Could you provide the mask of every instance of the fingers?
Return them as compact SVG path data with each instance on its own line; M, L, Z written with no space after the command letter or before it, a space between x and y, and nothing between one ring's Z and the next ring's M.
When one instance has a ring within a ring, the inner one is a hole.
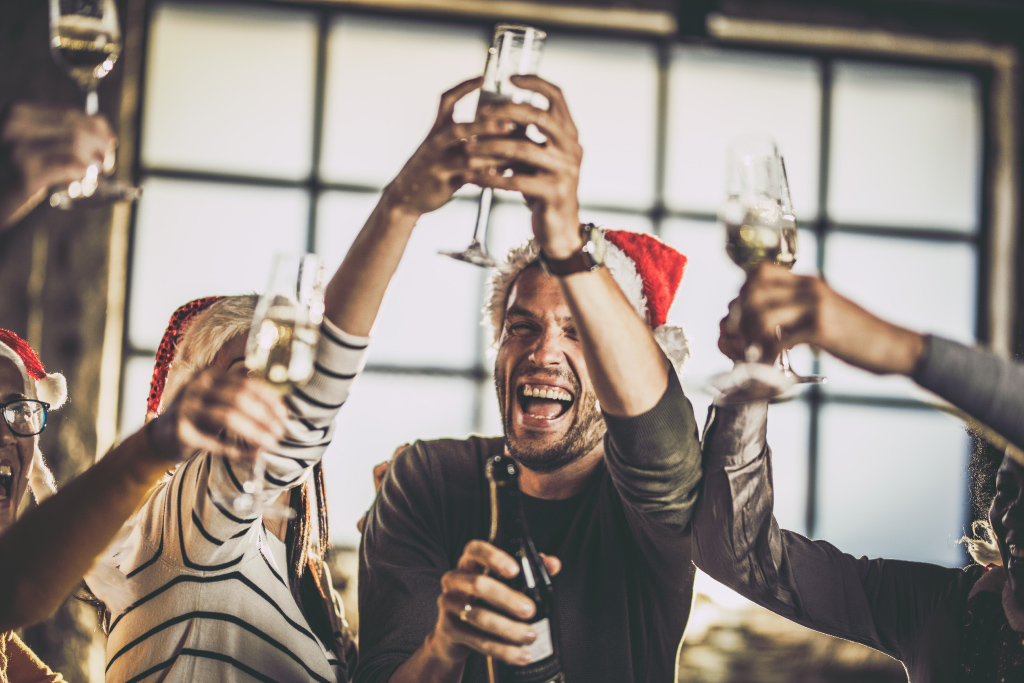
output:
M481 86L483 82L483 77L481 76L463 82L455 86L443 94L440 101L437 119L438 124L451 120L456 103L466 95Z
M509 554L484 541L478 540L472 540L466 545L457 565L457 569L468 570L485 570L510 579L519 573L519 566Z
M483 120L494 118L512 121L523 129L533 124L545 137L550 143L568 150L578 147L577 132L573 127L549 112L529 104L508 102L488 108L481 116Z
M577 130L570 114L564 95L559 87L535 75L513 75L511 78L513 83L518 86L544 95L549 101L549 113L558 118L574 138L577 134Z
M561 571L562 565L561 561L557 557L551 556L541 553L541 557L545 565L546 570L550 576L555 576Z
M478 171L493 168L498 171L510 161L519 162L552 174L578 174L579 159L572 155L554 146L541 146L528 140L509 138L488 138L468 141L465 145L467 156L467 166L472 170Z

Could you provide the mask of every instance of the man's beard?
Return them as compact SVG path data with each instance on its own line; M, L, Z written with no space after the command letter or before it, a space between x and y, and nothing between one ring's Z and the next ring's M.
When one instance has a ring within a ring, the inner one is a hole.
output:
M577 411L575 419L564 437L556 445L546 448L535 447L529 438L519 438L512 435L512 412L505 403L500 377L495 376L495 384L503 419L506 445L511 456L523 466L535 472L548 473L557 471L577 461L589 453L601 443L606 432L606 425L598 408L596 398L592 395L582 398L583 392L577 381L571 381L578 401L584 401L575 407ZM508 400L519 401L514 391Z

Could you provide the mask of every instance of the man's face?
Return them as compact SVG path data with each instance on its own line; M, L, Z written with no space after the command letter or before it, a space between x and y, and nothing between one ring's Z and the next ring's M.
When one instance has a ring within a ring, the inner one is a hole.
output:
M14 523L19 503L26 492L38 436L21 436L14 434L4 420L0 417L0 474L0 504L0 533ZM7 358L0 358L0 404L20 398L27 398L22 376L14 362Z
M989 512L989 520L998 542L1011 591L1020 605L1024 606L1024 468L1011 458L1006 455L997 474L996 485L996 494Z
M525 467L538 472L553 472L579 459L601 444L606 427L597 406L596 396L588 374L573 319L556 279L543 273L539 267L529 267L520 274L510 290L495 365L495 384L503 419L506 441L511 455Z

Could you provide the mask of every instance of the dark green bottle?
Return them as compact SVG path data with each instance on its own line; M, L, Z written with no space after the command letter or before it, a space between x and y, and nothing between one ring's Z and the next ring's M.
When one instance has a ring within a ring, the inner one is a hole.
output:
M539 638L529 646L535 659L527 666L514 666L495 661L488 656L488 670L491 683L565 683L558 652L555 622L554 595L551 579L529 533L523 510L519 486L519 466L511 457L496 454L487 460L484 472L489 483L491 503L491 522L488 542L511 555L519 565L520 571L514 578L504 581L507 585L531 598L536 605L536 612L530 623Z

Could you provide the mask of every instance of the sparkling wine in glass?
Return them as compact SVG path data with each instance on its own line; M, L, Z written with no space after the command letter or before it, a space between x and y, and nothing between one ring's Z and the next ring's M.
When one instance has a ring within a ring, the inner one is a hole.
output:
M263 379L284 395L306 382L313 374L315 353L319 338L319 329L323 319L325 278L322 259L314 254L295 254L281 253L276 256L267 287L257 304L246 347L245 364L251 376ZM242 490L229 502L236 513L246 516L261 514L265 517L290 517L295 514L290 508L263 500L262 494L266 463L261 453L257 453L250 467L233 460L231 464L235 469L241 467L245 476L238 477Z
M97 88L99 81L109 73L121 52L121 35L115 0L49 0L50 44L53 58L79 86L85 96L85 113L92 116L99 112ZM50 198L51 206L68 210L77 204L98 205L121 201L135 201L142 191L132 185L103 177L101 173L113 170L114 160L112 156L101 166L97 163L89 166L84 177L54 191Z
M732 261L748 272L763 263L772 263L791 269L797 259L797 226L789 189L784 161L772 139L763 135L746 135L733 142L729 152L727 183L727 197L719 217L726 229L726 251ZM785 349L780 353L781 371L762 362L762 349L756 344L746 348L745 362L738 362L733 371L713 377L710 384L719 392L715 402L723 403L762 399L778 395L799 383L824 383L825 377L797 375L790 367L788 353Z
M481 108L510 101L518 103L532 102L535 96L533 92L515 86L510 79L512 75L536 74L547 33L529 26L506 24L500 24L495 27L493 40L488 52L478 106L478 114ZM494 267L498 264L486 250L486 236L494 192L493 188L482 188L472 242L462 251L440 253L481 267ZM537 142L543 142L543 137L532 126L525 128L519 127L510 133L510 137L530 138ZM527 174L536 171L531 167L513 164L505 170L506 176L514 173Z

